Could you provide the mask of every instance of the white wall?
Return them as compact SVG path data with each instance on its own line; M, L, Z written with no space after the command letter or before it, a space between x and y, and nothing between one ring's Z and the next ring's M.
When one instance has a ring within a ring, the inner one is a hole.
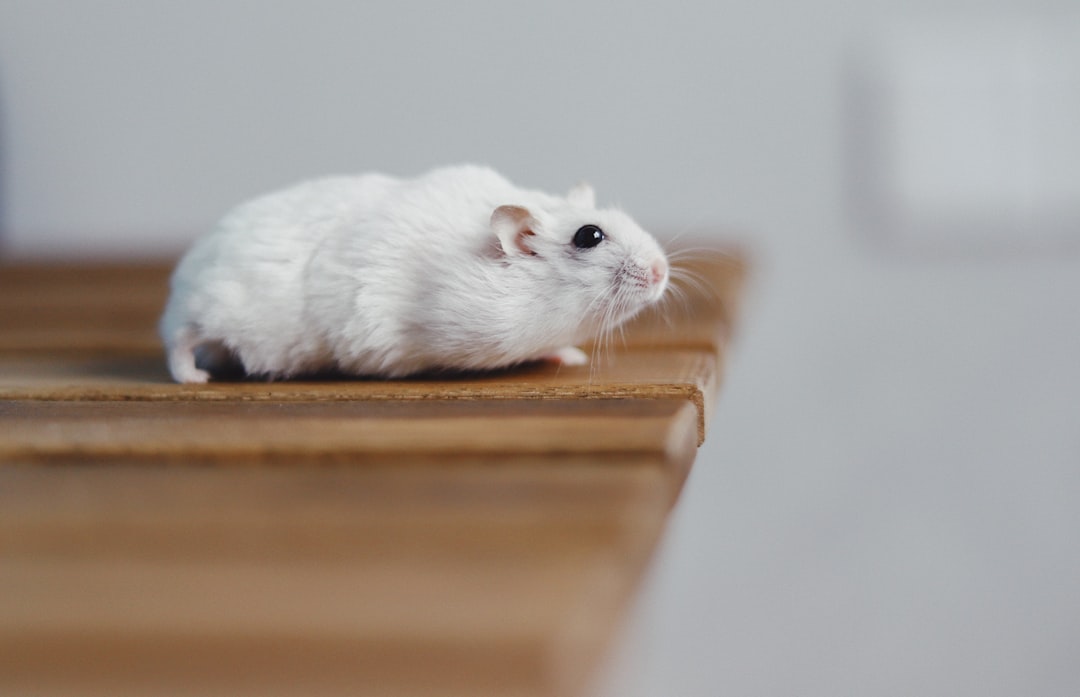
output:
M561 190L583 176L593 180L603 198L619 201L646 222L673 227L731 225L758 233L775 227L812 228L834 217L839 200L838 64L846 41L874 16L858 3L663 3L557 2L352 3L343 1L215 2L3 0L0 4L0 157L5 247L18 254L142 253L176 250L243 197L311 175L374 169L409 175L439 164L468 160L490 163L523 184Z
M607 201L618 201L647 224L674 230L689 226L739 235L756 249L758 266L718 414L621 646L597 690L615 697L783 694L1080 695L1075 647L1080 645L1080 408L1079 256L1036 247L989 255L962 245L946 254L900 254L852 221L845 167L853 131L844 114L849 74L897 18L951 15L953 24L994 16L1079 27L1074 0L927 0L637 3L488 3L214 2L0 0L0 176L4 249L17 255L129 255L174 253L240 198L314 174L375 169L409 175L442 163L469 160L491 163L522 184L560 190L587 176Z
M897 18L964 6L964 2L688 2L678 3L550 2L525 5L471 0L453 3L308 1L4 0L0 4L0 176L4 249L16 254L155 253L175 251L242 198L308 176L375 169L410 175L436 165L468 160L492 164L523 184L560 190L582 177L592 179L606 200L620 202L646 223L672 228L728 226L759 235L818 239L844 223L845 61L862 60L855 49ZM1055 18L1072 3L1011 1L979 4L982 15L1008 9Z
M735 221L751 226L775 204L775 191L784 189L795 202L830 178L804 176L826 148L827 108L818 92L827 72L819 56L804 60L791 44L811 42L802 27L818 13L788 7L806 17L780 22L773 12L742 6L738 23L714 3L692 3L678 9L605 3L538 3L519 8L500 2L411 3L285 2L9 2L0 4L0 94L3 100L3 167L6 243L13 252L60 254L95 249L120 252L171 250L206 226L234 202L256 192L316 174L374 169L410 175L435 165L465 160L489 162L524 184L559 189L588 176L609 200L618 199L644 219L676 225Z
M592 179L609 200L618 200L647 222L672 227L729 225L757 233L810 237L842 220L844 62L871 31L901 17L950 8L964 18L962 2L687 2L679 3L551 2L522 5L472 0L452 3L311 1L3 0L0 4L0 175L4 244L9 252L36 254L175 251L242 197L314 174L375 169L410 175L435 165L464 160L490 162L524 184L559 189L583 176ZM978 12L1056 17L1073 5L1069 0L979 2Z

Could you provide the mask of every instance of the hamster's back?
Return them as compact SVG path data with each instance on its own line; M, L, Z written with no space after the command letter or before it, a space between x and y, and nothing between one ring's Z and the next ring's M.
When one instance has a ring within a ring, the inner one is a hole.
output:
M198 241L181 262L173 276L173 291L160 325L174 377L185 382L203 382L210 376L195 367L194 348L216 343L240 359L247 373L281 377L340 367L357 373L386 374L410 352L409 343L425 340L416 330L418 306L429 302L433 291L448 288L467 295L470 275L497 243L490 229L490 213L499 205L537 194L516 189L509 181L487 167L461 166L434 170L416 179L402 180L376 174L318 179L254 199L230 212L211 233Z
M497 240L490 231L490 215L500 200L514 197L512 184L489 168L465 165L434 170L418 178L399 181L358 212L348 233L327 237L315 248L309 270L305 303L311 323L326 340L325 348L333 355L335 364L349 372L360 374L400 374L408 356L415 352L414 344L427 342L420 314L440 288L465 283Z
M168 347L186 332L211 341L218 341L238 356L249 373L292 374L319 367L322 341L305 328L303 285L306 265L323 239L349 223L350 218L385 198L387 191L399 182L383 175L369 175L317 179L253 199L228 213L211 232L198 240L173 272L172 292L161 322L161 334Z

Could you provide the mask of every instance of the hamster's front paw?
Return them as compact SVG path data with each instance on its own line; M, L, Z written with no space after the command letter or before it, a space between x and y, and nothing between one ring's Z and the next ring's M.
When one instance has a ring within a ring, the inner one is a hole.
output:
M580 366L587 365L589 361L588 355L577 347L570 346L559 349L543 358L567 366Z

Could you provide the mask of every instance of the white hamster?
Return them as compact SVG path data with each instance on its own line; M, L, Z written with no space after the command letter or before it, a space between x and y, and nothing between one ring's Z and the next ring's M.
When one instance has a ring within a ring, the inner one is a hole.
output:
M622 211L596 208L592 188L583 183L563 197L518 188L489 168L468 165L437 169L411 181L375 174L314 180L243 203L194 244L173 273L170 297L159 326L173 378L180 383L203 383L229 362L240 364L247 375L272 379L331 371L361 376L392 378L427 372L489 370L549 357L570 364L586 364L587 356L574 346L616 326L661 297L668 283L669 264L659 244Z

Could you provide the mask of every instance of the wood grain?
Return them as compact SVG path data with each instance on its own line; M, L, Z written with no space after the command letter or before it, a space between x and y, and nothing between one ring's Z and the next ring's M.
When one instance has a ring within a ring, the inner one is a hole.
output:
M167 687L168 694L306 694L577 695L654 542L670 503L663 469L648 463L578 463L545 467L509 462L505 467L471 464L319 468L95 467L11 467L0 469L2 553L0 572L0 682L6 694L144 694Z
M305 462L315 464L342 463L355 466L384 462L539 460L639 460L664 463L683 473L690 467L697 446L697 413L691 402L677 399L591 400L480 400L470 401L432 400L421 402L369 400L342 402L176 402L0 401L0 462L139 462L240 464Z
M0 264L0 352L39 354L43 352L81 353L130 353L161 354L161 345L156 333L156 323L167 297L171 264L159 262L138 264L22 265Z
M586 694L591 674L663 530L703 436L720 383L745 268L736 255L702 252L686 269L694 279L668 308L641 316L587 368L542 365L444 380L233 382L188 387L170 382L154 329L167 289L168 265L0 266L0 695L324 695L573 697Z
M180 401L302 401L402 400L415 401L542 399L546 400L675 398L689 401L696 406L699 443L704 437L705 424L711 414L711 396L719 383L719 356L714 352L651 349L614 353L599 359L596 366L571 367L539 364L510 371L445 380L350 380L263 382L217 382L204 385L177 385L170 380L160 357L0 356L0 399L90 401L127 400Z

